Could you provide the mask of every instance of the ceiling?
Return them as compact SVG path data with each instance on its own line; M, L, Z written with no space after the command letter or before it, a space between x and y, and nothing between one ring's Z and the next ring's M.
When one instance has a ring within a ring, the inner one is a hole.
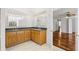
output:
M48 10L53 10L53 17L56 18L61 16L62 18L64 16L66 12L69 12L76 13L76 10L78 9L74 8L12 8L12 10L15 10L24 14L28 16L32 16L36 15L34 16L47 13Z
M53 11L59 10L61 8L53 8Z
M46 12L48 9L49 8L15 8L13 9L23 13L27 15L35 15Z
M55 19L65 17L66 17L66 13L69 12L75 14L77 14L77 8L61 8L59 9L55 9L53 13L54 20Z

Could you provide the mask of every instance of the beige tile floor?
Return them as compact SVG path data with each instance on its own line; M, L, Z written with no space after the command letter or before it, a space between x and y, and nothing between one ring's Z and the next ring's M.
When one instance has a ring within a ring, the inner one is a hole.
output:
M66 51L62 49L55 46L53 46L53 51Z
M5 49L8 51L64 51L64 50L54 46L52 47L50 47L47 45L46 44L42 45L41 46L31 41L27 41L29 42L25 42L12 47Z

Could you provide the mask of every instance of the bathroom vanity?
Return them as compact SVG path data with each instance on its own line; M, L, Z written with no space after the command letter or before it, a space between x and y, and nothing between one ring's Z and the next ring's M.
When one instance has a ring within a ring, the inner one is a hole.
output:
M34 27L28 27L26 28L7 28L6 31L6 45L5 43L6 48L19 44L27 41L31 41L30 40L40 45L44 44L45 42L46 44L46 28L42 28Z

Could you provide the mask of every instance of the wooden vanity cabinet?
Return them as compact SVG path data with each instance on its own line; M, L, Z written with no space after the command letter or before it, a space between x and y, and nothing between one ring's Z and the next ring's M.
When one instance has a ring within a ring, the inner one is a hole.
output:
M6 47L7 48L13 46L26 41L31 40L41 45L45 43L46 41L46 30L39 30L25 29L21 29L23 30L10 31L11 32L7 31L6 34L6 45L5 43Z
M17 43L21 43L25 41L25 34L23 30L19 30L18 32L17 30Z
M25 34L24 33L25 39L25 41L27 41L31 40L31 30L29 29L24 30Z
M62 33L62 38L61 36L62 40L61 38L60 43L61 41L60 46L66 50L70 51L74 51L75 49L75 34L71 33L70 34L68 33Z
M31 32L31 40L34 41L35 41L35 30L32 29Z
M20 30L16 31L6 32L6 45L5 43L6 47L7 48L13 46L26 41L31 39L30 34L31 34L29 29L27 30L28 29L24 30Z
M54 33L53 31L53 45L58 46L59 44L59 32L55 31Z
M43 30L41 31L40 32L40 37L39 35L40 44L42 44L46 43L46 32L47 31Z
M5 44L6 42L5 46L6 44L6 48L10 47L16 44L17 40L17 37L16 34L17 36L16 32L6 32L6 39Z
M45 43L46 41L46 31L44 30L32 30L32 41L33 41L41 45Z
M39 39L39 35L40 35L39 31L35 30L33 36L34 34L34 38L33 41L39 44L40 43Z
M75 34L73 33L61 33L61 38L58 33L60 32L54 32L53 35L53 45L57 46L58 47L62 48L68 51L75 51Z

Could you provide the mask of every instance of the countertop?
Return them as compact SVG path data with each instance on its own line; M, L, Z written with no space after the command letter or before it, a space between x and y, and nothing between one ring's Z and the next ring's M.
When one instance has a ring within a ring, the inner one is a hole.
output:
M20 28L6 28L6 32L9 32L12 31L10 32L14 31L12 32L16 31L28 29L39 30L47 30L47 28L35 27L24 27Z

